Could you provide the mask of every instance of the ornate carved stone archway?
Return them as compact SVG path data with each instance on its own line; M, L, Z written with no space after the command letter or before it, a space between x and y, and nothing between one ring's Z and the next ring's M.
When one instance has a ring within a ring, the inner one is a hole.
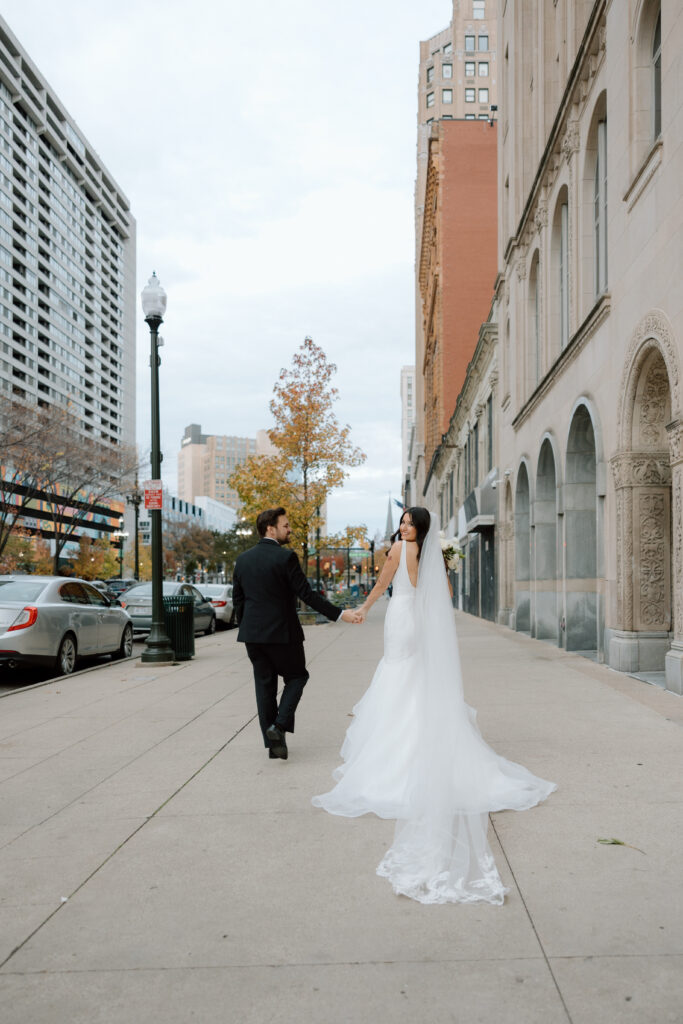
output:
M628 670L663 667L671 629L683 652L683 532L681 496L683 489L683 421L680 408L680 366L672 329L665 314L656 309L643 318L631 338L622 377L618 414L618 451L611 460L616 496L617 556L617 631L610 645L616 656L609 663Z

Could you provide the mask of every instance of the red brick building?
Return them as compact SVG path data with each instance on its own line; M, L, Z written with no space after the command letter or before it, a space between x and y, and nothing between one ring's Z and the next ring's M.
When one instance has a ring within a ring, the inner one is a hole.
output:
M471 358L478 341L480 326L487 318L492 302L497 271L497 124L481 120L443 120L432 123L430 133L422 237L418 270L424 334L424 360L421 368L424 385L424 456L427 475L435 452L449 424Z

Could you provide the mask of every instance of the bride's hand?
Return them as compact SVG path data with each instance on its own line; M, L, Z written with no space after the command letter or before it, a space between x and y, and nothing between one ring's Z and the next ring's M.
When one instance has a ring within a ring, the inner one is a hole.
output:
M356 621L360 624L364 623L366 619L368 610L365 604L364 604L355 609Z

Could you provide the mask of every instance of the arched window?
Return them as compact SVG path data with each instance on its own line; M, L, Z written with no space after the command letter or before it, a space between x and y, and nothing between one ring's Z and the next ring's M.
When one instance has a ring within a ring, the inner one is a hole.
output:
M569 342L569 225L568 190L566 185L560 189L552 224L551 247L551 261L549 307L550 317L550 361L555 360Z
M632 128L632 152L631 171L634 175L640 170L643 160L647 158L662 129L662 82L661 63L662 51L661 0L642 0L632 36L633 48L631 58L631 106Z
M528 389L529 393L534 390L538 384L541 376L541 302L539 264L539 254L537 250L532 260L529 276L528 309L528 356L527 369Z
M656 20L652 49L652 70L653 92L653 133L655 141L661 133L661 10Z
M593 201L594 225L594 290L596 299L607 289L607 151L606 147L607 139L607 123L606 118L597 123L597 150L595 167Z

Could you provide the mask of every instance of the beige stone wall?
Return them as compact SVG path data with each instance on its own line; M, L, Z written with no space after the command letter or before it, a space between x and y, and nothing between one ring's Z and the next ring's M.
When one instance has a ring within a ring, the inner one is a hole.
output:
M675 0L661 2L661 130L655 137L653 39L659 4L644 0L574 3L558 0L557 4L503 3L498 35L504 62L500 110L499 181L501 468L510 470L511 492L500 495L499 522L510 520L505 504L524 498L525 474L529 480L530 579L524 582L529 594L529 630L534 636L546 592L554 587L558 644L594 637L596 653L616 667L636 671L667 670L668 685L680 686L680 655L683 648L683 578L680 437L681 402L679 373L683 356L683 296L681 251L683 156L683 7ZM558 487L555 528L557 572L554 581L540 580L537 535L539 457L544 439L552 446ZM499 597L501 609L520 582L501 572ZM584 552L576 550L582 536L587 538Z

